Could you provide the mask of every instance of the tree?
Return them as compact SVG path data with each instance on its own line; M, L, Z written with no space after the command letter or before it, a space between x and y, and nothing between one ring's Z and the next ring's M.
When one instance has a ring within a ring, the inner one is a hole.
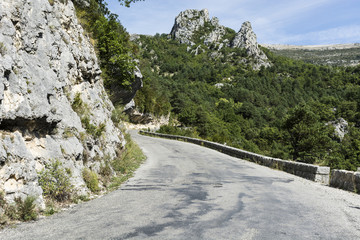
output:
M323 159L327 151L330 146L331 140L329 136L332 131L331 127L324 124L319 121L319 116L311 111L309 107L305 105L301 105L291 109L285 121L284 126L289 135L289 140L292 147L292 151L293 159L299 161L310 163L314 163L316 161L324 160Z
M133 3L140 1L145 1L143 0L117 0L121 3L119 4L126 7L130 7L130 4Z

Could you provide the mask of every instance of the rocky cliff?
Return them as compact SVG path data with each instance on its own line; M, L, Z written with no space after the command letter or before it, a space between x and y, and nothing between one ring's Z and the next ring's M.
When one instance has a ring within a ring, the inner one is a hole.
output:
M181 43L188 44L195 47L193 53L198 54L202 44L213 49L218 50L224 47L241 48L245 49L247 54L251 59L251 63L255 69L259 69L262 66L266 67L270 66L270 62L262 50L259 48L256 36L252 29L250 22L244 22L239 32L233 35L232 30L219 24L218 18L214 17L210 19L208 9L198 10L189 9L182 12L176 17L175 22L170 34L172 38L177 40Z
M105 157L109 159L116 157L120 149L125 143L122 133L115 126L111 119L113 106L105 92L100 75L101 74L93 47L77 20L74 7L72 1L56 0L0 0L0 7L0 190L5 192L7 200L11 202L15 197L25 197L30 194L38 198L37 203L43 206L42 190L38 182L38 173L47 164L55 160L59 160L72 176L71 180L78 192L84 192L88 191L82 178L82 170L86 167L98 173Z

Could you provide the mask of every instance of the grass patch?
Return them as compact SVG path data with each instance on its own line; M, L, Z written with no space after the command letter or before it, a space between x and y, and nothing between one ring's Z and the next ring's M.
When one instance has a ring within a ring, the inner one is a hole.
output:
M129 134L125 134L125 138L127 142L124 150L118 152L118 157L111 162L112 168L118 173L116 177L113 178L111 183L109 187L110 189L114 189L121 185L125 181L132 177L134 172L146 158L139 146L132 140Z
M84 181L85 181L87 187L91 192L96 193L100 191L98 178L97 174L89 169L84 169L82 173Z

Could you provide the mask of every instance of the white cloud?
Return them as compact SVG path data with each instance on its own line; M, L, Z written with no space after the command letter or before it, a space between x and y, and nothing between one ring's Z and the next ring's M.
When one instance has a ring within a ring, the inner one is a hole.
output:
M283 37L283 39L278 39L277 42L280 43L285 43L289 42L311 44L319 44L317 43L326 44L351 43L360 43L360 25L351 25L349 26L343 26L324 30L316 32L311 32L303 34L292 36Z

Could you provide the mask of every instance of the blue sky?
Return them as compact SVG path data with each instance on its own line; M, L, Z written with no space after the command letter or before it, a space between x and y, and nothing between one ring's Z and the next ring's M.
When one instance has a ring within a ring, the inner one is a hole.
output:
M337 44L342 43L360 43L360 0L147 0L133 4L128 8L119 5L118 0L107 0L110 10L119 15L119 19L126 29L131 33L147 34L152 35L159 33L170 33L175 17L182 11L188 9L208 9L211 17L215 16L219 18L220 24L238 31L244 21L250 21L260 43L303 45Z

